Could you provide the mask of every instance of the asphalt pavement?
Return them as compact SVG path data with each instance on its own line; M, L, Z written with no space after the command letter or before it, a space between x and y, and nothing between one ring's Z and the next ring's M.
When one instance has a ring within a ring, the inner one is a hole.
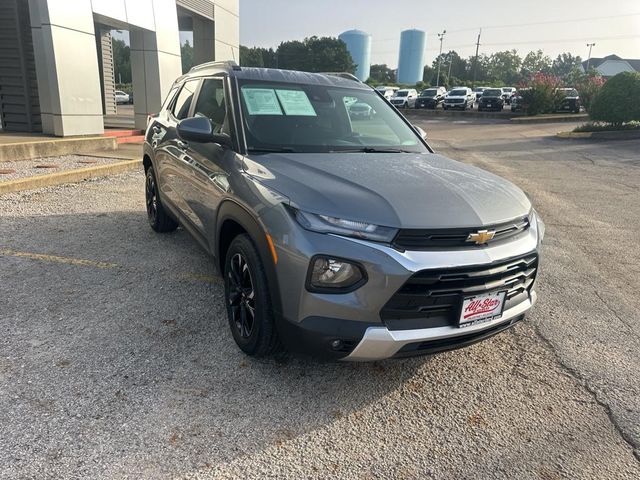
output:
M510 331L469 348L430 357L365 364L322 363L287 355L260 361L243 356L232 341L224 311L222 286L212 263L184 231L157 236L145 222L142 173L130 173L82 183L0 196L0 478L203 478L220 478L593 479L634 479L640 477L640 326L638 319L640 276L640 159L638 142L593 142L558 140L548 135L571 125L522 126L499 122L435 120L420 123L439 152L482 167L513 180L530 194L548 224L537 307L527 320Z

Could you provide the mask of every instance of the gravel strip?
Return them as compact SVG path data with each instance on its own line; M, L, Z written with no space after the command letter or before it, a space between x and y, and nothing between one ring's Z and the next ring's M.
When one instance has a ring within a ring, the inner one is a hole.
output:
M49 174L64 171L73 170L90 167L120 162L123 159L76 155L62 155L64 156L42 158L36 159L13 162L0 162L0 170L4 169L15 170L15 173L5 174L0 174L0 182L4 182L29 177ZM37 168L38 165L53 165L58 168Z

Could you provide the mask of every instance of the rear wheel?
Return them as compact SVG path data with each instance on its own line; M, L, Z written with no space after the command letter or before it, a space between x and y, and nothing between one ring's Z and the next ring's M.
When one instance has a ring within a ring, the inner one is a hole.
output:
M145 195L147 214L149 223L152 229L157 232L162 233L174 231L178 226L177 222L170 217L160 199L155 173L153 167L149 167L146 172L145 187Z
M225 263L225 297L229 323L233 337L240 349L247 354L253 356L264 356L277 352L280 347L275 325L265 270L259 255L252 241L245 233L234 238L227 252Z

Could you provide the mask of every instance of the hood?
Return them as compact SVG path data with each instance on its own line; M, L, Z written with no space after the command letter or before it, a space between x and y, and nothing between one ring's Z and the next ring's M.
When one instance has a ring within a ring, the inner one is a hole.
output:
M434 154L333 153L291 154L275 154L245 156L245 170L255 180L289 198L293 206L309 212L396 228L434 228L477 227L505 222L528 214L531 208L529 200L521 190L506 180L483 170Z

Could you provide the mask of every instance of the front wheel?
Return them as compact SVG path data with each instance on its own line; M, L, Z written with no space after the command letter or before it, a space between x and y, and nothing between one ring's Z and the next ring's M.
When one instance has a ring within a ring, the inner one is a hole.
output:
M267 286L266 274L260 257L252 241L245 233L234 238L227 252L225 263L224 277L225 289L225 300L230 328L234 339L239 348L248 355L257 357L269 355L280 349L273 314L270 295Z

